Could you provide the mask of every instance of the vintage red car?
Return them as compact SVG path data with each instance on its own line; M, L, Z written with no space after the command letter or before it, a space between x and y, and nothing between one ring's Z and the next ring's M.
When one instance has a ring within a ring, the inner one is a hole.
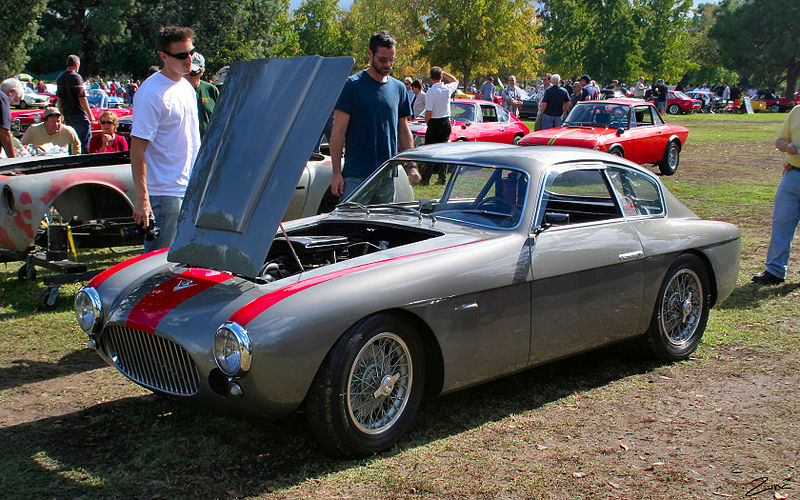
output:
M37 110L29 110L12 112L12 132L21 134L25 132L29 126L42 122L43 110L39 109ZM98 120L100 115L107 110L114 112L120 118L131 115L133 112L132 108L90 108L94 118L94 122L92 126L92 134L101 132L101 126Z
M668 93L667 107L666 109L668 114L676 114L693 113L701 111L702 107L702 100L694 99L690 97L682 91L670 90Z
M639 99L620 98L616 99L579 102L570 112L562 127L541 130L528 134L518 144L522 146L573 146L608 152L623 157L640 164L657 163L662 174L671 175L676 171L680 158L680 152L688 137L688 128L665 123L653 104Z
M795 93L794 100L784 96L779 96L772 92L764 90L760 90L756 99L751 100L755 103L758 102L764 102L764 109L773 112L786 112L790 110L795 106L800 104L800 93Z
M461 141L496 142L500 143L515 144L529 132L529 128L515 116L509 113L499 105L484 100L464 99L455 99L450 102L452 131L450 137L450 142ZM424 138L427 127L422 120L409 124L414 136L414 141L417 146L424 144Z

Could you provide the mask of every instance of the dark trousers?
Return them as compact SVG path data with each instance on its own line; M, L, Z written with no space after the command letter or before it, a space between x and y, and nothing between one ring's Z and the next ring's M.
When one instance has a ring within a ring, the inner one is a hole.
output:
M91 125L89 120L85 114L81 113L82 114L68 115L64 115L64 123L70 126L74 129L81 144L81 154L88 154L88 146L91 136Z
M450 117L444 117L442 118L431 118L428 122L425 137L425 144L445 143L449 141L451 130ZM427 185L434 171L437 173L437 183L444 184L446 177L446 171L441 167L437 165L431 169L425 169L421 172L423 185Z

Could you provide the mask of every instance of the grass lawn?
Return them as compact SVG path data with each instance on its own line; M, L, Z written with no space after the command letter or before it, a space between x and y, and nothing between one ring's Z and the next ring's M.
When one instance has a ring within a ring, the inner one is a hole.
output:
M740 280L732 296L712 310L703 344L691 361L666 366L642 358L633 346L621 345L555 363L432 401L424 405L411 432L394 449L366 460L345 461L325 456L318 448L302 414L276 420L220 415L158 398L128 382L85 347L85 338L74 320L71 305L78 285L63 286L57 310L45 314L34 310L40 283L24 284L17 280L18 263L0 264L0 490L5 498L207 498L284 497L407 498L520 497L686 498L743 497L754 479L767 476L768 484L796 484L800 413L798 390L800 326L800 246L796 239L787 282L777 287L757 287L749 283L750 275L762 269L770 232L772 198L781 174L782 157L771 145L785 114L668 116L667 121L689 126L690 134L676 175L661 180L699 216L734 222L743 230ZM93 268L106 267L124 257L103 251L79 254ZM799 488L779 490L793 498Z

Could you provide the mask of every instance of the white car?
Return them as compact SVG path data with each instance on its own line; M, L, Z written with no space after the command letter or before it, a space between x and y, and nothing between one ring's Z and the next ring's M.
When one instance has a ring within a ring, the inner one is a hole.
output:
M29 107L45 107L50 104L50 99L48 96L39 94L32 89L26 86L24 96L20 101L18 105L20 109L25 109Z

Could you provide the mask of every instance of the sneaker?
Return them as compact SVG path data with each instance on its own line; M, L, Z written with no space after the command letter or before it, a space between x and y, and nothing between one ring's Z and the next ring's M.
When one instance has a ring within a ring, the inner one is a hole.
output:
M759 284L770 285L774 285L782 283L785 281L784 279L774 275L767 271L762 272L762 273L754 275L751 279L752 282Z

